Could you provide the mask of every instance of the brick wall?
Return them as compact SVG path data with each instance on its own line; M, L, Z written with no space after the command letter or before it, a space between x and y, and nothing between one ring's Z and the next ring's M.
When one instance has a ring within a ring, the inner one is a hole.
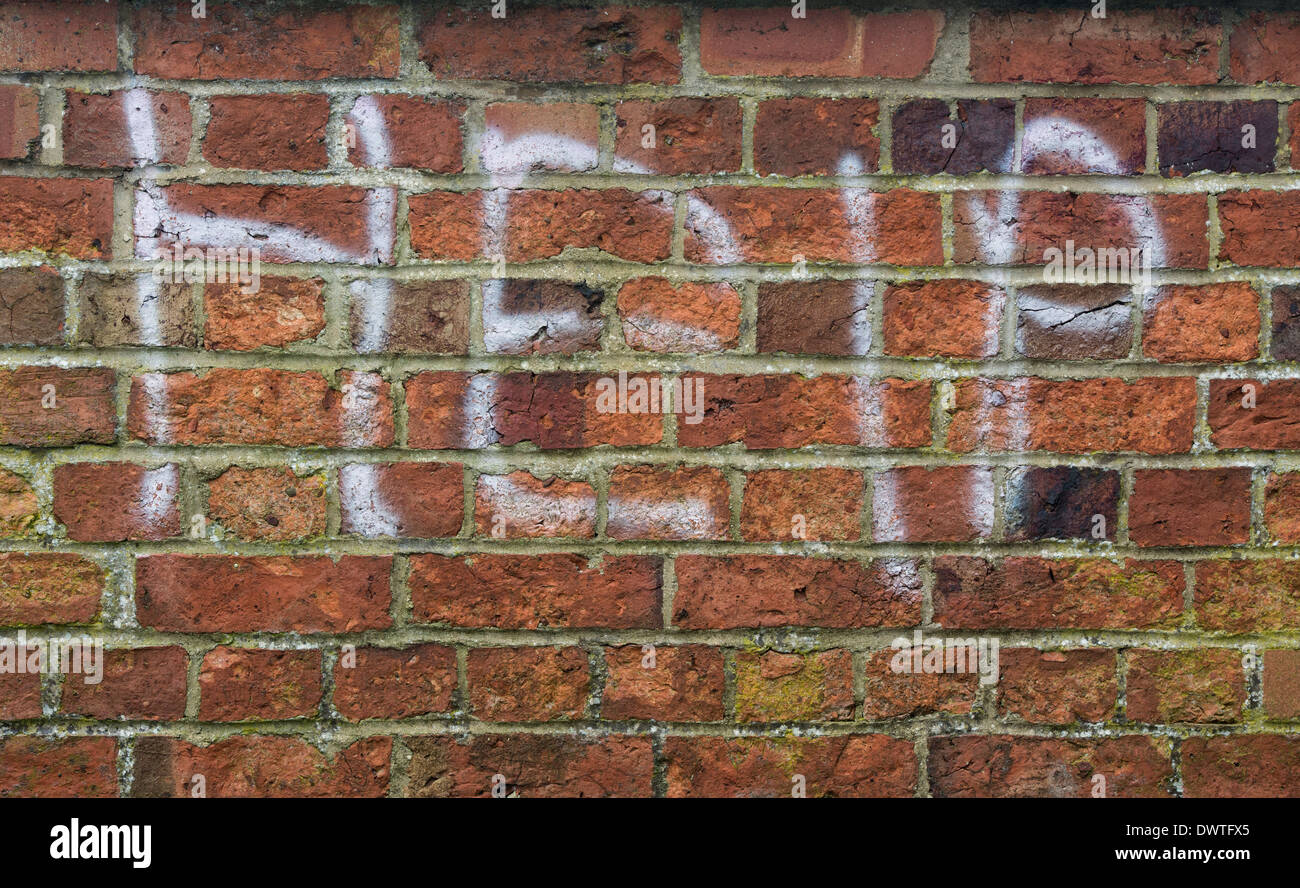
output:
M703 9L690 4L588 9L363 5L157 4L0 2L0 652L0 792L15 795L920 795L1300 795L1300 229L1300 14L1184 8L998 10L965 7ZM19 639L47 654L65 636L103 642L102 675L23 668Z

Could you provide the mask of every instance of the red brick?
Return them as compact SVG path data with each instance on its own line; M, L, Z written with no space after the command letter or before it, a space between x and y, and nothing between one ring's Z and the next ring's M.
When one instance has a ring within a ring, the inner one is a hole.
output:
M320 373L259 369L212 369L204 375L187 372L135 377L132 381L127 427L133 437L155 443L188 444L256 444L286 446L381 447L394 443L393 417L388 384L374 374L343 371L338 390Z
M115 373L106 368L66 369L42 366L29 366L0 370L0 443L22 447L59 447L82 443L111 444L116 440L116 422L114 402ZM53 386L54 407L43 407L46 385Z
M1033 12L978 10L971 21L971 75L978 82L1190 84L1212 84L1218 81L1218 47L1224 37L1217 13L1202 9L1130 10L1111 8L1103 19L1074 10L1042 10Z
M64 679L60 708L65 714L99 719L176 720L185 716L188 655L182 647L171 646L104 651L102 682L95 684L85 683L86 676L73 674Z
M796 790L802 790L806 797L906 798L914 795L918 773L912 741L875 734L810 738L782 737L668 737L664 753L668 761L667 790L668 797L698 797L791 798Z
M883 626L912 626L920 620L921 580L914 562L904 560L848 561L791 556L745 555L727 556L681 555L676 558L677 591L673 603L673 624L683 629L716 629L815 626L827 628L857 628Z
M1254 12L1235 25L1230 42L1230 76L1240 83L1261 83L1270 82L1294 84L1300 83L1300 61L1295 57L1294 48L1300 40L1300 15L1263 12Z
M0 159L26 159L31 151L31 143L41 135L39 113L39 94L33 89L15 85L0 86Z
M1025 101L1022 169L1025 173L1049 175L1086 174L1136 175L1145 171L1146 147L1145 101L1138 99L1101 98L1029 97ZM1077 142L1081 130L1094 135L1101 150Z
M1292 736L1257 734L1188 738L1182 745L1182 765L1185 797L1258 798L1300 797L1300 738Z
M1246 694L1241 651L1232 649L1185 650L1135 650L1128 653L1126 716L1133 721L1151 723L1173 723L1184 722L1207 723L1240 721Z
M201 775L204 797L383 797L388 791L392 742L390 737L370 737L358 740L334 752L323 752L299 738L283 736L236 736L201 747L173 737L149 736L136 740L133 797L192 797L198 786L194 778Z
M461 119L465 109L463 103L440 99L388 94L363 95L354 105L346 120L353 128L347 145L349 161L358 166L382 168L411 168L449 174L463 172ZM377 117L387 138L386 157L381 146L366 143L366 122Z
M40 718L43 712L42 701L41 677L38 673L27 672L22 674L8 673L0 675L0 718L7 721L14 720ZM30 647L25 651L17 653L21 657L26 657L32 652Z
M40 506L35 492L30 482L23 476L0 468L0 538L25 536L31 532L39 516Z
M800 255L808 262L864 263L871 262L905 265L942 265L942 222L938 196L901 188L879 193L856 189L711 186L690 192L694 200L687 206L685 254L687 261L710 264L727 264L737 261L790 264Z
M999 657L1001 671L998 683L998 708L1001 713L1033 723L1048 724L1098 723L1111 721L1116 713L1118 691L1115 652L1108 650L1074 650L1062 651L1016 648L1000 650Z
M325 128L329 115L329 99L324 94L215 96L210 99L210 117L202 147L204 158L217 167L266 170L289 169L321 169L327 164Z
M736 720L744 722L849 720L853 718L854 704L852 653L846 650L834 650L802 655L769 650L762 653L740 652L736 654Z
M407 381L408 446L421 449L480 448L492 442L511 446L528 440L541 449L567 449L609 444L615 446L652 445L662 440L662 418L659 414L602 412L601 389L617 385L615 378L562 372L542 374L516 373L502 375L437 372L423 373ZM481 409L467 419L464 408L467 402ZM638 375L631 377L650 380L658 378Z
M873 482L874 539L880 541L925 542L958 542L989 538L993 530L994 490L992 469L987 467L961 466L919 467L894 468L875 475Z
M984 358L996 355L999 350L999 331L1007 294L1002 289L975 281L955 280L938 280L893 285L885 289L883 330L886 354L919 357L951 357Z
M565 354L598 351L605 324L602 309L604 294L602 290L585 284L551 280L516 279L503 281L493 280L484 285L483 337L486 350L492 353L526 355Z
M1133 336L1132 289L1124 284L1091 286L1055 284L1020 287L1016 290L1017 310L1016 350L1026 357L1056 360L1115 359L1129 356Z
M1272 559L1248 560L1199 561L1196 565L1195 607L1198 626L1205 630L1238 633L1254 633L1266 631L1292 631L1300 626L1300 562Z
M0 345L58 345L63 341L65 316L63 284L57 273L48 268L0 270Z
M393 464L349 464L339 469L339 493L342 516L340 532L372 536L388 536L422 538L451 537L459 533L463 520L464 502L463 469L462 464L397 463Z
M1283 543L1293 543L1300 542L1300 473L1291 472L1280 474L1269 474L1264 496L1264 521L1271 541Z
M183 92L137 90L114 90L105 94L67 92L63 121L63 160L66 165L91 168L134 167L154 163L181 165L186 162L190 146L192 125L189 97ZM136 139L143 134L131 132L131 119L139 119L142 114L153 120L155 142L147 146L148 156L139 156Z
M404 718L450 711L457 680L456 657L453 648L431 644L423 644L402 648L363 647L350 654L345 650L334 668L334 705L344 717L354 721L369 718ZM348 656L355 657L355 662L348 666Z
M1218 211L1223 237L1219 252L1220 258L1239 266L1300 267L1300 246L1292 236L1286 221L1300 211L1300 192L1251 190L1226 191L1218 196Z
M113 183L107 179L67 179L0 176L0 201L8 208L0 225L0 250L11 252L35 250L82 259L110 259L113 209Z
M667 192L610 189L516 190L509 193L506 209L505 259L512 263L554 258L568 249L596 249L622 259L637 262L655 262L669 258L673 218L672 202ZM486 255L493 240L484 215L484 191L458 192L435 191L409 197L411 247L420 258L466 260Z
M366 189L349 186L317 186L177 183L136 192L136 255L143 257L167 256L179 241L188 249L259 249L262 262L357 262L363 264L388 263L392 258L395 233L393 214L395 195L391 189ZM239 220L239 224L206 225L199 220Z
M741 516L741 535L748 540L857 540L861 537L860 518L862 512L864 483L862 473L839 467L803 470L768 470L748 473L744 489L744 504Z
M1208 267L1208 207L1203 194L1114 195L1097 193L961 191L954 196L954 262L1050 266L1046 250L1067 251L1067 240L1075 243L1075 279L1062 282L1090 283L1078 266L1088 255L1078 256L1079 250L1122 250L1131 263L1133 249L1145 250L1153 267L1204 269ZM1122 264L1110 271L1107 257L1101 258L1097 272L1122 273ZM1139 271L1130 270L1132 280L1140 277Z
M1263 656L1263 705L1268 717L1275 719L1300 719L1300 650L1267 650Z
M326 529L326 488L324 476L320 474L299 476L290 468L253 468L231 467L209 483L208 516L238 538L283 541L322 536Z
M1094 797L1094 790L1104 791L1103 797L1168 797L1173 776L1167 740L1153 737L1129 736L1077 740L1007 736L975 736L934 737L930 741L929 770L931 795L939 798L954 797Z
M74 798L115 797L119 794L116 768L117 740L111 737L73 737L58 739L30 736L11 736L0 740L0 796L34 798Z
M661 101L621 101L615 107L616 134L614 172L669 174L699 174L737 172L741 165L741 107L737 98L674 98ZM650 147L645 147L647 125L654 127Z
M1118 522L1118 508L1121 484L1119 471L1058 466L1054 467L1025 467L1011 470L1006 477L1004 536L1009 541L1052 539L1115 539ZM1095 521L1101 515L1104 526Z
M398 76L400 18L397 7L355 5L332 9L248 9L233 5L212 5L205 18L194 18L183 4L178 7L145 6L136 11L134 29L137 38L135 72L163 78L211 80L259 79L316 80L347 77L365 78Z
M199 678L200 696L199 719L206 721L272 720L311 716L318 711L322 693L321 670L321 652L317 650L277 650L245 649L222 646L209 651L204 657Z
M600 109L594 104L556 102L538 103L516 102L497 102L488 105L485 111L485 131L482 161L486 170L518 173L538 169L560 170L576 172L594 169L597 164L600 123ZM521 139L527 145L529 137L566 140L587 149L585 153L576 151L558 152L553 156L546 152L523 152L517 157L512 157L512 143Z
M794 19L788 6L768 9L703 9L700 40L701 64L709 74L727 75L914 78L928 71L944 22L944 14L936 9L855 16L847 9L806 9L806 18Z
M145 556L136 561L136 612L141 625L165 631L188 632L346 632L389 627L391 557L340 556L337 560L315 556L273 556L261 557L166 555Z
M740 332L741 298L732 285L725 283L683 283L676 287L664 277L646 277L630 280L619 289L617 304L625 342L633 349L658 352L681 352L698 353L732 349L738 345Z
M381 281L360 280L351 285L351 332L353 348L359 352L397 352L467 354L469 333L470 282L461 280L400 281L385 279ZM387 311L372 312L369 307L372 303L387 307Z
M724 716L724 686L723 657L718 649L702 645L686 645L674 646L629 644L605 649L606 680L602 695L601 716L607 720L644 719L668 722L720 721Z
M480 475L476 483L474 517L476 532L481 535L502 538L537 537L595 537L596 495L590 484L553 477L538 478L522 470L506 475Z
M1194 379L1169 377L1128 380L1109 378L1078 380L1017 379L1013 380L966 380L956 384L956 405L948 431L947 446L952 451L1044 450L1068 453L1129 451L1154 454L1189 452L1192 445L1196 399Z
M211 349L244 351L265 347L280 348L317 337L325 328L323 282L320 278L302 279L262 276L257 293L245 293L243 285L210 283L204 287L204 345Z
M590 689L590 677L587 653L578 647L515 647L475 649L469 652L467 667L471 709L478 718L493 721L543 721L577 719L583 717Z
M1226 545L1249 542L1251 517L1251 470L1247 468L1193 470L1137 470L1134 476L1134 486L1129 505L1129 536L1139 546Z
M0 4L0 71L110 71L117 69L117 34L118 8L116 0L73 0L56 4L18 1Z
M408 797L493 797L494 790L504 797L538 798L559 797L577 798L650 797L655 758L649 738L613 736L597 738L535 734L489 734L467 737L463 742L451 737L434 736L414 737L407 741L413 753L408 770L407 792Z
M609 485L606 534L614 539L724 539L728 536L730 511L730 487L722 472L712 467L661 469L650 466L620 466L612 473Z
M934 560L934 621L946 629L1008 628L1013 629L1177 629L1182 617L1184 581L1181 563L1128 560L1121 563L1098 559L1046 559L1034 557L1009 557L996 564L981 558L962 556L940 556Z
M0 621L7 625L19 625L43 623L90 623L100 611L100 602L105 584L105 571L96 564L77 555L66 553L50 553L32 554L5 552L0 554Z
M1291 450L1300 447L1300 380L1280 379L1270 382L1251 379L1210 379L1208 417L1213 445L1222 449ZM1252 397L1254 406L1248 406Z
M912 717L935 713L969 715L979 691L979 676L978 665L972 672L926 672L924 666L924 649L900 644L897 649L868 654L865 661L864 694L862 718L872 720ZM972 646L963 646L952 655L956 657L979 656ZM899 665L910 671L898 671L894 668L896 657ZM906 640L900 637L895 643Z
M818 280L801 282L763 282L758 287L757 345L759 352L786 352L796 354L861 355L868 351L873 340L869 312L875 286L869 282L846 280Z
M754 163L759 175L840 175L842 158L851 153L860 160L862 174L878 170L879 140L874 130L878 120L878 102L873 99L825 99L806 97L792 97L765 100L759 104L754 129Z
M766 375L762 376L702 376L703 420L696 424L678 424L678 443L686 447L712 447L742 441L750 449L801 447L816 444L861 445L871 447L920 447L930 445L930 382L887 379L873 382L859 377L825 375L816 377Z
M1290 154L1291 160L1290 164L1292 169L1300 169L1300 103L1292 103L1289 107L1287 118L1288 122L1288 130L1291 134L1290 143Z
M1229 282L1202 286L1173 286L1161 288L1146 309L1143 325L1143 351L1146 356L1164 362L1195 362L1202 361L1233 362L1250 360L1258 356L1258 342L1260 326L1259 295L1248 282Z
M57 466L54 471L54 517L67 528L69 538L80 541L113 542L128 540L161 540L177 536L182 528L178 506L179 470L176 464L167 464L152 470L126 462L68 464Z
M421 58L436 79L514 80L519 82L676 83L680 76L680 52L681 12L671 7L581 9L511 8L506 20L493 19L488 8L470 10L447 8L428 13L417 33Z
M468 556L412 555L409 585L415 622L443 623L455 626L503 629L576 628L649 629L661 626L660 559L650 556L606 556L592 567L582 555L557 553L540 555L477 554Z

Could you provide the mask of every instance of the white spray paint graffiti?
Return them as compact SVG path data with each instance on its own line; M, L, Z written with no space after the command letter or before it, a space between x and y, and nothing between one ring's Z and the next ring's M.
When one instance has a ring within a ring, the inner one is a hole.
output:
M289 261L383 263L392 260L397 196L392 188L368 190L365 196L368 246L360 254L282 223L194 214L171 207L163 190L147 178L140 182L134 222L137 256L151 256L151 239L165 233L177 241L200 242L219 247L238 247L252 237L276 245L276 256ZM577 170L594 169L598 160L595 146L547 133L530 133L512 139L490 127L483 139L483 164L491 183L482 195L488 256L505 256L510 192L536 166ZM507 312L503 280L494 278L483 284L484 345L490 353L509 350L542 326L563 332L588 323L576 312ZM340 470L340 485L349 524L365 536L394 536L400 523L380 493L376 466L356 463ZM1037 152L1066 154L1102 172L1120 172L1120 163L1108 146L1091 131L1068 120L1051 117L1026 124L1026 140ZM688 222L710 262L725 265L740 263L744 257L727 219L695 194L686 195ZM384 351L392 306L391 280L356 281L350 289L362 312L358 350L366 354ZM493 375L478 373L469 376L463 403L463 446L478 449L498 442L492 415L497 396ZM349 116L367 165L388 168L392 151L383 116L372 97L359 97ZM846 187L843 191L852 256L857 263L874 260L875 196L868 189ZM977 224L990 233L990 261L1006 265L1017 249L1013 230L999 222L1015 218L1019 208L1019 192L1003 191L995 215L973 202ZM159 140L146 90L129 90L123 101L134 153L145 164L159 162ZM367 374L368 379L352 378L364 396L345 399L342 434L346 447L367 445L378 395L365 384L377 379ZM164 374L142 373L146 428L153 441L170 444ZM157 279L143 275L138 278L138 312L142 344L164 346ZM855 287L851 350L855 355L867 355L872 341L868 307L874 289L871 281L859 280ZM1009 448L1022 449L1028 442L1027 379L1010 382ZM712 517L707 503L693 499L684 503L636 506L661 510L649 520L689 527ZM1130 224L1153 252L1153 265L1163 265L1164 247L1149 199L1144 207L1126 205ZM175 487L149 477L150 496L142 484L141 500L160 516L176 495ZM989 387L976 424L982 437L991 432L996 410L1006 396ZM896 491L878 476L873 500L878 513L898 515ZM879 405L862 411L861 442L875 444L883 427ZM850 153L838 164L839 175L852 176L865 172L860 158ZM619 172L650 173L631 161L616 160ZM905 539L906 529L888 523L887 537ZM859 400L873 392L863 380L854 380ZM971 496L971 503L991 502L991 496ZM702 344L713 334L695 329Z

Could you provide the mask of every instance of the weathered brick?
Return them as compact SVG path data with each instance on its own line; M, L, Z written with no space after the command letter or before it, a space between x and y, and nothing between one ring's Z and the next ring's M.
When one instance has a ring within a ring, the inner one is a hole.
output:
M379 736L360 739L336 751L325 752L296 736L238 736L199 746L174 737L144 736L136 742L133 797L191 797L196 789L195 777L202 774L205 797L382 797L388 792L392 739Z
M1051 175L1088 174L1135 175L1145 171L1146 149L1145 102L1139 99L1101 98L1030 97L1025 100L1022 168L1025 173ZM1080 144L1080 137L1088 138L1088 144Z
M463 140L461 121L465 108L461 102L415 96L377 94L360 97L350 110L347 121L353 129L345 132L349 159L354 165L381 168L414 168L439 173L458 173L463 171ZM369 127L381 123L386 137L384 144L371 144Z
M136 376L132 381L127 427L133 437L155 443L190 444L256 444L298 447L304 446L367 447L392 445L394 439L393 418L388 384L374 374L343 371L338 390L320 373L273 370L214 369L203 375L187 372Z
M876 99L825 99L806 97L767 99L759 104L754 127L754 159L756 170L760 175L800 176L805 175L835 175L844 172L843 161L846 156L858 157L861 173L875 172L878 168L880 142L875 130L878 120L879 108Z
M731 349L738 346L742 308L740 296L732 285L725 283L684 283L676 287L664 277L647 277L630 280L618 290L617 305L625 341L633 350L698 353Z
M669 174L699 174L737 172L741 164L741 107L736 98L675 98L661 101L622 101L615 106L616 135L614 168L615 172Z
M970 672L926 671L924 658L928 653L922 648L900 645L895 649L868 654L864 666L864 693L862 717L868 720L892 719L938 713L969 715L978 692L979 680L978 667ZM965 664L968 656L978 656L973 647L962 647L952 652L953 660L960 656ZM945 651L943 669L947 667Z
M542 169L578 172L593 169L597 166L600 123L600 110L596 105L571 102L495 102L486 107L483 164L488 171L516 173ZM560 139L581 147L582 151L525 151L512 157L512 143L531 144L537 137L545 140Z
M765 282L759 285L758 301L757 343L759 352L785 352L797 354L865 355L873 342L869 313L874 291L874 283L848 280L821 280L802 282Z
M1300 380L1280 379L1270 382L1251 379L1211 379L1209 393L1208 416L1212 443L1221 449L1291 450L1300 447Z
M407 795L413 797L483 797L537 798L558 797L580 798L647 797L651 796L654 759L650 738L613 736L598 738L536 734L492 734L472 736L463 742L451 737L424 736L407 740L413 754L408 770Z
M404 718L444 712L451 709L453 694L456 688L456 657L453 648L431 644L422 644L403 648L362 647L352 652L344 650L334 668L334 705L344 717L353 720L372 718Z
M1271 323L1272 328L1271 347L1272 356L1275 360L1286 361L1300 361L1300 287L1290 286L1279 286L1272 289L1272 300Z
M0 370L0 443L24 447L59 447L82 443L111 444L117 439L114 402L115 372L106 368L65 369L40 365Z
M0 70L26 72L53 70L76 71L111 71L117 68L118 5L116 0L72 0L55 4L20 0L0 5L0 21L4 35L0 42Z
M70 715L100 719L176 720L185 716L188 655L182 647L169 646L104 651L102 680L97 683L86 683L87 676L72 674L65 677L59 710Z
M464 354L468 351L470 282L456 280L407 282L383 279L378 281L361 280L351 284L351 333L353 348L360 352L391 352Z
M904 798L914 795L918 771L911 741L877 734L809 738L783 737L669 737L666 742L668 797L702 797L791 798L798 789L807 797Z
M533 555L479 554L456 557L427 554L411 556L409 583L413 621L425 623L444 623L452 626L507 629L574 628L650 629L662 626L660 558L652 556L607 556L592 565L585 556L568 553Z
M1132 289L1122 285L1084 286L1057 284L1022 287L1016 290L1017 310L1016 351L1026 357L1054 360L1113 359L1128 357L1133 337Z
M1230 43L1229 70L1232 78L1243 83L1258 83L1271 82L1295 84L1300 82L1300 63L1292 51L1300 37L1300 16L1293 13L1287 14L1264 12L1252 12L1234 27Z
M322 656L320 650L276 650L239 648L220 646L208 652L204 657L199 677L200 699L198 718L204 721L278 720L310 716L318 711L322 694L321 668Z
M1277 103L1270 101L1238 101L1234 102L1178 102L1162 104L1159 108L1158 151L1161 174L1167 176L1180 176L1203 171L1218 173L1260 173L1273 172L1278 133Z
M81 342L98 347L133 346L162 346L194 348L197 344L191 286L182 282L151 280L132 274L90 273L84 277L77 292L81 315L77 338Z
M611 475L609 485L606 534L614 539L726 539L729 528L730 506L730 487L722 472L712 467L660 469L650 466L619 466Z
M533 537L595 537L596 495L590 484L554 477L538 478L522 470L506 475L481 475L476 482L474 514L475 529L480 535L502 538Z
M0 87L0 159L25 159L30 155L32 142L41 135L39 116L39 94L34 90L24 86L6 85Z
M38 518L39 504L36 494L29 480L22 475L0 468L0 537L14 537L25 536L31 532Z
M934 560L934 621L946 629L973 629L996 628L1023 629L1067 628L1082 629L1176 629L1182 617L1184 580L1181 565L1175 562L1126 560L1120 563L1098 559L1046 559L1034 557L1009 557L996 564L981 558L962 556L940 556Z
M180 478L178 465L169 463L153 469L130 463L109 462L65 464L54 469L54 517L67 528L69 538L80 541L109 542L128 540L162 540L176 536L182 531L178 500Z
M346 77L396 77L399 69L399 18L396 6L351 5L338 8L307 9L243 8L233 5L212 7L204 18L194 18L184 3L141 6L135 13L135 72L162 78L212 80L257 79L317 80Z
M0 269L0 345L57 345L62 342L64 333L64 305L63 284L57 273L47 268L33 269Z
M578 647L514 647L510 648L482 648L469 651L467 665L470 707L477 717L492 721L544 721L582 718L588 699L590 679L587 653Z
M1300 542L1300 473L1289 472L1280 474L1274 473L1268 476L1264 497L1264 522L1271 540L1282 543L1293 543Z
M417 33L421 58L436 79L512 80L521 82L674 83L680 78L681 58L679 45L682 23L680 10L667 6L640 8L549 9L544 7L511 9L508 22L492 18L488 9L439 9L426 15Z
M1251 470L1247 468L1193 470L1161 469L1139 470L1134 473L1134 487L1129 503L1129 537L1138 546L1229 545L1249 541L1251 517Z
M1300 192L1252 190L1233 190L1218 195L1218 208L1222 240L1219 251L1220 258L1240 266L1300 267L1300 243L1293 237L1287 221L1300 211Z
M247 292L252 288L238 283L209 283L204 288L204 345L211 349L244 351L265 347L280 348L318 337L325 328L323 282L320 278L300 279L264 276L256 292Z
M1072 740L1051 738L972 735L930 738L929 770L931 795L935 797L1098 797L1165 797L1170 795L1173 775L1169 759L1168 741L1159 737L1130 736Z
M1148 303L1143 324L1143 351L1146 356L1165 362L1219 361L1224 362L1246 361L1257 357L1260 322L1258 293L1246 282L1233 282L1201 286L1175 286L1160 288Z
M1110 721L1116 714L1118 688L1116 674L1116 654L1109 650L1039 650L1028 648L1012 648L999 651L1000 668L997 704L1000 712L1032 723L1051 724L1093 723Z
M34 553L0 552L0 620L9 625L48 623L87 623L93 621L100 610L100 604L105 585L105 571L98 565L80 556L68 553Z
M324 476L320 474L299 476L290 468L244 468L236 466L227 469L209 483L208 516L239 538L278 541L296 540L323 535L326 528L326 488Z
M885 290L883 300L883 325L884 345L886 354L916 357L949 357L986 358L998 354L1001 319L1006 300L1005 290L975 281L950 279L892 285Z
M584 284L550 280L528 280L486 281L484 288L483 333L485 346L489 352L520 355L565 354L599 350L604 323L601 313L603 291Z
M859 472L837 467L805 470L771 470L751 472L746 477L740 527L742 536L749 540L855 540L861 538L860 519L863 506L863 475Z
M724 717L724 685L723 658L720 650L704 645L624 645L605 649L606 680L602 697L601 714L606 719L645 719L669 722L716 721Z
M455 536L462 527L464 506L463 466L459 464L409 463L351 464L339 468L338 487L342 516L340 532L372 536L430 538Z
M90 798L119 796L116 765L117 741L114 737L70 737L61 739L15 735L0 740L0 796L31 798Z
M1274 559L1203 561L1196 562L1195 607L1198 625L1204 630L1240 633L1253 633L1265 631L1290 631L1300 627L1300 574L1300 563Z
M968 466L943 466L931 468L917 466L892 469L873 475L873 504L874 538L879 541L926 542L983 540L991 535L993 527L994 493L993 474L991 468Z
M202 147L203 156L215 166L242 169L321 169L326 163L325 127L329 116L329 99L324 94L258 95L243 96L215 96L209 101L210 117Z
M1015 107L1012 101L1005 99L957 101L956 116L951 116L948 102L940 99L923 99L904 103L895 111L893 119L893 167L897 174L940 174L965 175L980 171L1007 173L1011 171L1015 133Z
M166 554L139 558L136 562L136 612L141 625L165 631L188 632L345 632L389 626L391 557L340 556L337 561L321 556L271 556L247 558L221 555L201 556Z
M76 92L67 93L63 121L63 160L66 165L93 168L133 167L154 164L183 165L186 161L190 147L192 124L189 97L181 91L113 90L103 94ZM153 142L141 145L143 134L133 127L133 121L151 120Z
M976 10L971 23L971 75L978 82L1186 84L1211 84L1218 81L1218 48L1224 36L1217 11L1195 9L1134 10L1111 8L1103 19L1073 10L1008 11Z
M769 650L761 653L741 652L736 655L736 720L746 722L847 720L853 718L854 702L852 656L848 650L833 650L803 655Z
M1263 708L1271 719L1300 719L1300 650L1265 650L1263 657Z
M0 201L8 208L0 224L0 250L11 252L35 250L82 259L110 259L113 209L113 184L109 179L75 179L35 178L7 175L0 177Z
M1050 539L1114 539L1117 526L1120 479L1118 471L1061 466L1040 468L1028 467L1012 470L1008 475L1004 522L1006 539L1014 541Z
M781 555L743 555L729 556L683 555L676 557L677 592L673 604L673 624L684 629L714 629L807 626L850 628L915 625L920 619L921 579L914 562L903 560L879 560L868 563Z
M1194 722L1199 723L1233 722L1241 720L1246 694L1241 651L1231 649L1209 649L1188 651L1138 650L1128 653L1126 716L1131 720L1150 723Z
M1192 798L1212 797L1255 798L1300 797L1300 737L1256 734L1247 735L1188 738L1182 745L1182 766L1184 782L1184 796Z

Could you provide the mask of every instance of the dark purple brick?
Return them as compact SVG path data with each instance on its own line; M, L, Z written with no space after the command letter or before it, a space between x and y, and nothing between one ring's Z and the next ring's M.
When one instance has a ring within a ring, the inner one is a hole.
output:
M956 119L950 119L948 102L938 99L926 99L905 103L896 110L893 120L893 171L902 174L933 174L945 172L955 175L963 175L984 170L992 172L1010 172L1010 147L1014 139L1014 103L1005 99L981 100L962 100L958 102ZM954 148L944 147L944 124L952 124L956 127Z
M1295 361L1300 359L1300 286L1278 286L1272 290L1272 355L1275 360Z
M1092 539L1093 516L1099 514L1105 517L1105 539L1114 540L1120 484L1118 472L1092 468L1061 467L1045 468L1027 467L1014 470L1008 476L1006 531L1007 539L1016 541L1050 539Z
M1161 175L1176 177L1202 171L1215 172L1261 173L1273 171L1278 131L1277 104L1272 101L1239 101L1235 102L1183 102L1160 105L1157 141ZM1245 125L1254 125L1254 148L1243 146Z

